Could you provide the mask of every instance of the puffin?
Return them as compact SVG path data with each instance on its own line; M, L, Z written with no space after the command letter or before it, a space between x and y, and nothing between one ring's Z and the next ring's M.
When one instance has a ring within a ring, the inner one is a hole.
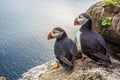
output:
M56 40L54 46L54 51L56 59L60 62L57 62L57 65L54 67L57 68L61 65L66 71L72 71L74 67L74 65L76 58L77 54L78 54L76 45L75 44L67 35L65 31L61 28L59 27L57 27L53 29L48 35L48 40L50 40L56 38Z
M94 31L93 32L92 25L92 20L90 16L86 13L83 13L79 15L74 21L74 26L77 26L77 24L80 28L76 35L76 38L75 36L77 43L78 43L82 53L87 57L83 57L83 60L89 61L90 59L95 61L96 62L100 63L101 64L102 64L107 67L113 63L111 61L109 55L107 51L106 43L100 34L99 34Z

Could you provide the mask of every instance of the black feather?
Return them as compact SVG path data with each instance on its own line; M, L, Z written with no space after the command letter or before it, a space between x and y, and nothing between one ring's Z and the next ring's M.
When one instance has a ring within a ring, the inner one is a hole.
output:
M54 52L56 57L59 61L61 65L66 69L64 70L71 71L73 69L74 65L75 59L78 53L77 50L77 48L74 42L69 38L68 38L66 33L65 32L65 31L62 30L64 29L56 28L57 30L61 30L61 31L65 33L62 35L62 36L59 40L57 39L54 46ZM64 57L73 64L71 67L71 64L69 65L64 62L66 61L63 61L63 57Z
M108 55L107 52L106 44L104 40L101 36L102 35L100 35L92 30L92 21L90 17L85 13L83 14L81 14L89 20L83 25L82 24L80 31L83 33L79 36L81 37L80 40L81 44L81 48L84 54L88 56L90 58L96 61L97 62L99 62L103 64L107 64L106 63L110 65L111 63L111 62L108 56L106 55Z

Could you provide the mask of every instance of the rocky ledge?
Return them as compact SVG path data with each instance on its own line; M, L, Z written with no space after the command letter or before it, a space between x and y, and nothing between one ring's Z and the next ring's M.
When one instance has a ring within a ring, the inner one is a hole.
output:
M41 75L39 75L39 79L37 80L120 80L120 61L117 56L117 59L115 55L114 57L112 54L116 54L116 53L120 54L119 47L118 48L115 44L114 46L109 43L108 44L108 53L110 53L112 64L109 68L105 68L105 67L91 60L90 62L82 62L78 59L79 60L76 60L75 64L74 69L73 71L68 73L69 72L67 72L61 67L57 69L52 69L52 65L53 65L55 61L50 62L47 66L48 66L46 71Z
M6 80L6 78L4 77L0 77L0 80Z
M52 66L55 64L56 60L52 60L52 61L46 63L31 69L27 72L23 74L19 80L120 80L120 63L119 59L113 56L111 56L112 65L108 68L106 68L103 66L93 61L87 62L81 62L78 58L75 63L74 70L70 72L66 72L62 67L60 67L56 69L52 69ZM108 52L111 54L116 53L114 54L119 53L120 53L120 52L115 49L117 49L119 48L110 44L108 44Z
M52 69L52 67L55 62L55 60L54 60L50 62L48 62L40 66L38 66L29 70L28 72L24 73L20 79L18 80L119 80L120 78L120 62L117 60L112 58L112 62L113 64L109 67L111 68L106 68L103 66L94 62L95 61L86 62L82 62L78 59L77 61L76 59L74 70L70 72L66 72L62 67L60 67L56 69Z
M39 80L119 80L120 78L120 63L118 61L114 60L112 60L113 62L112 68L106 68L100 65L98 65L94 62L93 61L87 62L82 62L79 60L77 60L75 66L74 70L71 72L67 72L61 67L57 69L52 69L51 66L53 65L49 64L48 69L44 74L39 76Z
M22 75L18 80L39 80L39 76L46 72L48 69L48 67L51 62L48 62L39 66L37 66L33 68L32 68L27 72L26 72L23 74Z

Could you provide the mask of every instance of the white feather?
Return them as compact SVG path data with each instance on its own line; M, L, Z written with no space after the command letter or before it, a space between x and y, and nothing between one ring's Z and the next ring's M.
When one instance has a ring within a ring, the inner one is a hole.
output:
M78 31L76 35L76 39L78 44L79 44L79 45L81 49L80 37L80 35L83 33L79 31Z
M75 37L77 42L79 45L79 47L81 51L83 54L82 53L83 57L86 57L86 54L85 56L83 52L82 52L80 39L82 39L80 37L82 33L83 32L78 31Z

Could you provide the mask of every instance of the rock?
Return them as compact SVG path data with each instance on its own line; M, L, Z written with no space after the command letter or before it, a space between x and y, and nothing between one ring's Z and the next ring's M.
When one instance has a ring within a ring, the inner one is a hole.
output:
M0 80L6 80L6 78L4 77L0 77Z
M112 26L114 31L118 34L120 35L120 13L118 14L113 17L112 23L111 27Z
M119 65L120 67L120 62L114 59L112 59L113 65L112 64L110 68L106 68L103 66L94 62L95 61L85 62L81 62L80 60L76 60L75 66L73 71L69 72L67 72L61 67L57 69L52 69L52 65L50 63L47 70L47 71L40 76L39 75L39 80L119 80L120 78L120 69Z
M112 64L110 68L105 68L105 67L101 65L96 63L97 62L92 61L88 62L81 62L80 60L76 60L74 68L75 69L71 72L67 72L61 67L57 69L52 69L52 66L54 62L50 63L48 67L46 72L39 76L40 79L38 80L119 80L120 76L120 62L117 60L111 57L111 60L113 64ZM118 48L116 51L116 47L110 44L108 44L108 50L109 48L108 52L112 54L112 53L116 53L120 54L118 50L117 52Z
M115 8L113 8L113 12L116 14L120 12L120 6L115 6Z
M70 72L66 72L62 67L56 69L52 69L52 68L56 61L54 60L51 61L36 67L29 70L27 71L29 72L24 73L19 80L119 80L120 78L120 61L117 60L112 57L111 58L112 64L109 68L105 68L105 67L93 61L87 62L81 62L78 58L75 63L74 70ZM119 55L120 53L120 49L119 51L117 47L116 49L116 46L109 44L108 45L108 53L114 54L114 53Z
M32 68L27 72L23 74L22 75L18 80L38 80L39 76L46 72L47 70L47 68L51 62L48 62L39 66L37 66L33 68Z
M94 30L101 34L104 38L105 40L116 44L120 46L120 4L119 4L115 6L104 6L103 7L102 2L99 2L90 7L87 11L88 15L89 13L91 17L93 22L93 26ZM112 17L112 21L111 25L106 27L102 27L101 24L102 20L106 17Z
M119 46L115 45L116 44L109 43L108 45L107 43L108 50L109 52L107 53L111 54L111 56L119 60L120 62L120 50Z

